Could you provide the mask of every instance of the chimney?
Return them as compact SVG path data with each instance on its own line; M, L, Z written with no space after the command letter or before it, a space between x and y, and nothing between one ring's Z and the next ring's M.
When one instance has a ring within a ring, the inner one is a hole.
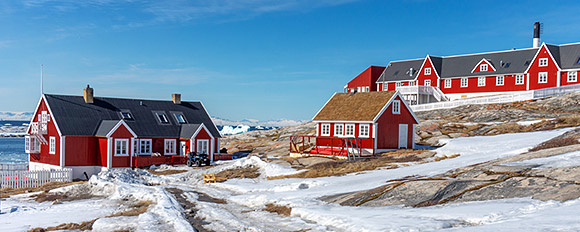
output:
M177 93L173 93L172 96L172 100L174 104L181 104L181 94Z
M540 46L540 34L541 30L540 26L541 26L539 22L535 22L534 24L533 41L533 48L539 48Z
M83 92L83 97L85 101L85 103L94 103L93 87L92 89L88 84L87 86Z

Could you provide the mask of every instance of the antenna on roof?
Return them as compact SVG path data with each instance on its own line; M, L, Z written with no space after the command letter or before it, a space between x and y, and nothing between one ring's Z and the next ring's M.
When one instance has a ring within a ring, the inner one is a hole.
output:
M41 64L41 80L40 87L41 97L43 94L43 64Z

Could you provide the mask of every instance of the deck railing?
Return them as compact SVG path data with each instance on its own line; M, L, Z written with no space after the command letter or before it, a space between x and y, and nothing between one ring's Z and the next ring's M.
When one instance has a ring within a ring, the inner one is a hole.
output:
M349 159L363 155L370 155L374 154L374 140L371 138L343 138L307 136L291 136L290 141L290 152L304 154L318 154L334 156L347 156ZM372 152L366 151L371 148Z
M24 171L28 170L28 163L0 163L0 171Z
M21 188L38 187L47 183L52 182L72 182L72 169L68 168L63 169L48 170L30 171L0 171L0 188Z

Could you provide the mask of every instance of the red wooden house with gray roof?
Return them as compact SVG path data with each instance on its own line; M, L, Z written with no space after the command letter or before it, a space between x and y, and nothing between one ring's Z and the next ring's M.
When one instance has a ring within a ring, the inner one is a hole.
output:
M213 159L213 154L218 152L221 135L201 102L182 102L180 94L173 94L172 101L94 97L92 88L87 86L82 96L43 94L36 108L25 138L25 149L29 156L29 168L33 170L73 168L73 178L82 178L84 174L91 175L110 168L127 167L140 167L163 164L175 164L184 162L184 154L191 151L207 154Z
M321 109L312 120L317 123L316 136L293 136L291 140L291 152L297 154L313 154L343 157L351 155L370 155L391 150L414 148L414 130L419 121L406 102L398 92L391 91L387 92L335 93Z

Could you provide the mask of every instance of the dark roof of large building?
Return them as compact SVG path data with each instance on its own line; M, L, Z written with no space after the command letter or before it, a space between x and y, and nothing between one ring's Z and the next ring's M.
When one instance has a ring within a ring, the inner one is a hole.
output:
M45 94L45 99L62 134L66 136L104 136L122 119L138 137L162 137L175 138L189 135L191 136L202 122L212 135L217 138L221 137L219 132L201 102L187 102L183 101L179 104L175 104L171 101L98 97L94 97L94 103L85 103L83 96L76 96ZM167 123L162 123L156 113L164 113L168 121ZM186 121L185 123L179 123L177 118L179 114L182 114ZM130 113L131 118L123 118L121 112Z
M478 73L472 73L473 68L482 60L485 59L492 64L496 71L486 71L484 75L494 75L524 73L528 68L539 48L522 49L483 53L443 57L429 56L434 66L441 78L478 76ZM395 61L389 64L377 82L392 81L407 81L414 80L417 76L418 72L414 72L414 75L409 75L409 69L418 70L425 59L415 59L411 60ZM545 44L550 51L556 62L562 69L580 68L580 64L578 62L580 58L580 43L575 44L559 45L555 45Z

